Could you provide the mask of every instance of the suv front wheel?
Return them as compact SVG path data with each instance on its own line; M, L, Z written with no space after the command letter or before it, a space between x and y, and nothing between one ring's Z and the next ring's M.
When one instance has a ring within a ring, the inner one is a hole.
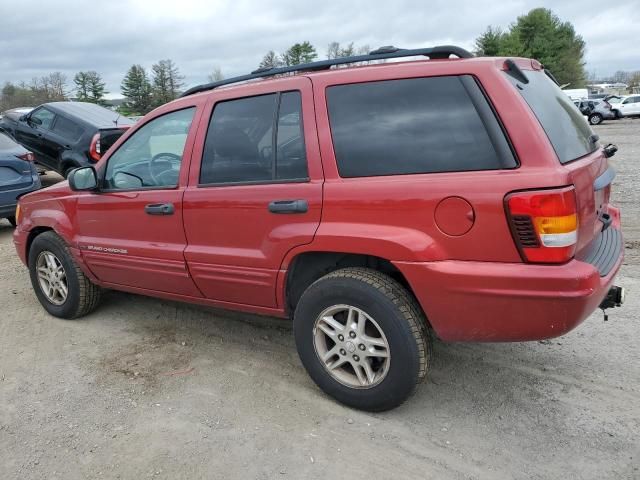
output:
M400 284L385 274L366 268L345 268L328 274L311 285L301 297L294 315L294 336L301 361L316 384L327 393L348 406L371 411L384 411L400 405L411 395L420 381L426 376L431 352L431 344L425 318L415 300Z
M91 282L77 265L64 241L53 230L38 235L34 240L29 251L28 263L32 285L38 299L47 312L54 316L67 319L71 319L83 316L95 309L99 302L101 292L100 288Z

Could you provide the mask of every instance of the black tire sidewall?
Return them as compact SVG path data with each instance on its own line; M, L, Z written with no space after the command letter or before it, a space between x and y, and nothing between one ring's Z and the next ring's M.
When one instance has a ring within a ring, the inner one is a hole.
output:
M61 246L60 242L52 239L50 234L46 233L35 238L29 252L28 262L31 281L33 288L38 299L47 312L56 317L68 319L73 318L79 309L80 301L80 283L76 272L75 263L66 249ZM66 301L61 305L55 305L49 301L40 287L37 275L36 266L38 255L45 250L49 251L55 255L61 263L65 271L68 288L68 295Z
M299 356L308 373L321 389L344 404L361 409L373 411L387 410L400 404L411 395L418 380L420 368L419 348L408 324L399 309L387 295L363 281L353 278L335 277L318 281L305 292L297 306L294 318L294 334ZM389 344L391 359L388 373L379 385L365 389L357 389L346 386L334 379L326 370L315 352L313 341L313 326L318 315L327 308L339 304L347 304L361 309L373 318L383 330Z
M9 216L11 217L7 217L8 222L14 227L16 227L16 220L15 216Z

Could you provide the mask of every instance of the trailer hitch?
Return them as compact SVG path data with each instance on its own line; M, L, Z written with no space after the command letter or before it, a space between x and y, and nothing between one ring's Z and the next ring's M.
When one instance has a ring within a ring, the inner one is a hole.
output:
M608 321L608 316L605 309L619 307L624 303L625 299L625 288L617 286L612 286L603 300L599 306L600 309L602 309L604 316L604 321Z

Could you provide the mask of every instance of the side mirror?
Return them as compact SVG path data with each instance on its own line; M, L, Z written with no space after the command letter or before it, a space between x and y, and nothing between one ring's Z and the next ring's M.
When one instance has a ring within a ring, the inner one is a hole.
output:
M69 173L68 178L70 188L74 191L92 191L97 189L97 174L94 167L89 166L87 167L82 167L74 169Z
M42 121L40 118L34 117L29 116L28 118L27 116L27 123L38 126L42 125Z

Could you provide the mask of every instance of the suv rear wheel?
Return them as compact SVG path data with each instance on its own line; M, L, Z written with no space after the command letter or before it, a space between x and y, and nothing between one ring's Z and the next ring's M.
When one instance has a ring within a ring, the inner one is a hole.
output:
M38 299L47 312L57 317L68 319L80 317L91 312L99 303L101 290L88 279L76 264L64 241L55 232L49 231L37 236L31 245L28 262L32 285Z
M598 113L593 113L595 114L590 115L588 119L589 119L589 123L592 125L596 125L600 124L603 120L603 119L602 115Z
M418 382L426 376L431 350L431 344L425 318L415 300L400 284L385 274L367 268L345 268L331 273L314 282L301 297L294 314L294 334L299 356L308 373L320 388L341 402L352 407L372 411L388 410L402 404L413 392Z

